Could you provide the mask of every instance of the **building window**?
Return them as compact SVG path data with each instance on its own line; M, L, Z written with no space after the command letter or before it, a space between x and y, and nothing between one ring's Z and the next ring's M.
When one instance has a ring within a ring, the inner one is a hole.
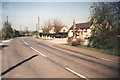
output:
M84 39L88 39L86 36Z
M64 32L66 32L65 28L63 31Z
M90 37L86 37L83 39L90 39Z
M77 36L79 36L79 33L77 33Z
M83 32L87 33L87 29L86 31Z

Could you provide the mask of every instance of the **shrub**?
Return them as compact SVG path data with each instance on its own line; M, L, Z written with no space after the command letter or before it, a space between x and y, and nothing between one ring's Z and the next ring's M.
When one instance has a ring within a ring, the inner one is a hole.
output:
M83 42L83 40L79 38L76 40L79 45L81 45Z
M78 46L79 45L78 41L72 41L72 46Z
M72 37L68 37L68 38L67 42L70 43L72 43L73 38Z

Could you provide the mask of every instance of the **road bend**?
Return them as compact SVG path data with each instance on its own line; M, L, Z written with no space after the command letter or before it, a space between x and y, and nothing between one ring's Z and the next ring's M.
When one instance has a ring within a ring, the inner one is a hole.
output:
M97 59L90 57L65 50L54 47L52 43L46 41L40 40L42 41L37 41L35 38L31 37L26 37L22 38L18 38L14 39L8 43L7 42L7 46L3 47L2 54L2 78L82 78L87 80L90 78L118 78L118 64L110 62Z

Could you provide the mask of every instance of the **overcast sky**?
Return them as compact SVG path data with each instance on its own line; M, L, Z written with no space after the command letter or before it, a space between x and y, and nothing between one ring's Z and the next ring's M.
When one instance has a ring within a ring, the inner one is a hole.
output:
M89 17L90 17L90 6L93 4L90 2L2 2L2 23L6 20L6 16L10 17L9 18L9 21L12 25L12 27L19 30L20 24L21 26L23 31L26 28L24 27L29 27L29 30L35 30L36 26L35 28L37 22L37 18L39 15L40 19L40 26L43 26L45 22L49 19L52 20L56 18L60 19L63 23L64 24L68 26L69 28L72 24L74 19L75 19L77 23L87 22Z

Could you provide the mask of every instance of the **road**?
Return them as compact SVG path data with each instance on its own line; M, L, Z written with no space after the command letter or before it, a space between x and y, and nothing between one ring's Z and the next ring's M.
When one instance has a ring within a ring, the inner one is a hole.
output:
M82 78L86 79L93 78L117 78L118 76L118 64L105 61L96 59L94 58L83 55L77 55L76 53L61 49L57 48L52 46L52 43L45 41L41 40L41 41L34 40L36 39L32 37L25 37L23 38L18 38L11 40L8 44L7 42L7 46L3 47L2 54L2 78Z

